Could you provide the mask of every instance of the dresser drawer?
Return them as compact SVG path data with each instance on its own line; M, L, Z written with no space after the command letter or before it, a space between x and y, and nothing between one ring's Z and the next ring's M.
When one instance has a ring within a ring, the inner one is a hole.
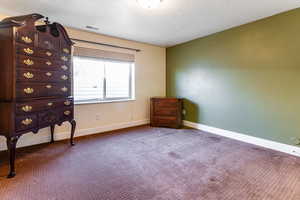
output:
M62 122L64 121L68 121L74 118L74 108L75 107L71 106L67 108L63 108L58 111L60 118L59 120Z
M60 55L59 55L57 59L61 62L68 64L69 63L71 59L70 55L62 54Z
M49 35L49 34L41 32L38 32L38 47L44 49L55 50L59 48L59 41L55 38L54 37Z
M38 124L39 128L46 127L53 124L58 123L60 123L65 121L69 121L74 118L73 113L73 106L69 106L68 108L60 108L52 110L49 110L38 113Z
M41 49L32 47L27 45L17 44L16 43L16 48L17 54L21 54L27 56L39 57L48 59L50 58L54 59L57 58L57 53L55 51L51 50Z
M20 103L16 103L16 114L18 115L22 115L37 112L42 111L51 110L59 108L64 109L66 108L67 109L73 106L73 99L69 98L65 98L67 99L56 99L38 100L34 100L27 102Z
M55 110L49 110L45 111L38 113L38 120L39 126L40 128L48 126L56 123L59 122L60 117L58 112Z
M62 82L66 84L70 84L70 72L66 71L56 71L48 70L28 69L21 68L17 69L17 81L32 82Z
M22 44L16 43L16 53L19 54L25 55L28 56L38 56L38 50L37 52L36 48L33 47L28 45L24 45Z
M71 46L66 43L65 41L61 41L60 46L61 47L59 52L63 55L69 55L70 57L71 53Z
M19 116L17 116L15 122L15 128L17 132L26 130L34 128L36 128L38 123L37 118L37 116L33 114L29 115Z
M21 27L19 28L17 28L16 35L16 41L30 46L34 46L35 40L35 32L33 30Z
M68 63L60 62L56 61L56 59L49 58L49 59L33 57L32 56L18 55L17 58L17 67L20 68L42 69L51 70L68 71L70 68L70 64Z
M18 83L16 89L16 96L18 99L23 98L30 98L45 97L58 96L62 96L66 97L71 96L71 88L69 84L46 83Z

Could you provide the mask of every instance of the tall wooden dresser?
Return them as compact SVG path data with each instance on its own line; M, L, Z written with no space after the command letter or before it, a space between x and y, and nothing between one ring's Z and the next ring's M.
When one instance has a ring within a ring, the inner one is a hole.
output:
M176 98L169 98L153 97L154 98L151 98L150 106L151 104L150 111L150 122L151 126L165 127L174 128L180 128L182 125L182 99Z
M15 176L15 154L17 142L21 135L31 132L37 133L39 129L44 128L49 126L51 131L51 142L54 142L54 129L55 125L60 125L66 121L70 122L72 126L71 131L71 145L74 145L73 140L76 124L74 117L74 110L72 92L72 42L68 36L63 26L58 23L50 23L47 19L41 24L43 16L38 14L30 14L30 15L6 18L0 22L0 123L0 135L6 136L10 165L10 171L8 177L10 178Z

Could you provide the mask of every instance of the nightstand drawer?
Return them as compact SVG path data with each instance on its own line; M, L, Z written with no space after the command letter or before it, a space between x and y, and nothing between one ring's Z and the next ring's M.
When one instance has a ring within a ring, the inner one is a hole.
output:
M176 116L178 112L178 108L176 107L172 107L166 108L168 107L155 107L154 110L154 115L163 116Z
M175 99L164 99L162 100L154 99L153 102L155 106L155 107L160 108L167 108L165 107L169 108L172 107L170 108L174 108L178 107L178 105L179 101Z
M156 117L153 119L153 123L159 126L168 126L172 124L176 124L178 123L177 120L179 120L175 117L163 116L158 116L160 117Z

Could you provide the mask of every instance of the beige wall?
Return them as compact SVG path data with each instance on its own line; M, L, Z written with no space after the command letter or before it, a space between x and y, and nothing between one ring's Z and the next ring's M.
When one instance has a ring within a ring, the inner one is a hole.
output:
M76 135L83 135L135 125L147 123L149 120L149 98L153 96L165 96L166 92L165 78L166 76L166 49L161 47L135 42L116 38L69 28L67 30L71 38L81 39L129 47L134 48L141 49L141 52L135 52L113 48L104 47L96 45L92 45L81 43L77 43L78 46L90 47L121 52L125 52L134 53L136 58L135 69L135 92L136 100L126 102L78 105L75 106L75 118L77 121L77 128ZM50 134L48 128L40 130L40 131L37 135L29 134L23 135L20 139L18 146L23 146L50 141ZM63 139L68 136L68 134L70 127L68 123L64 123L63 126L56 128L56 139ZM5 139L1 137L0 142L0 150L6 148ZM96 115L99 115L99 120L96 120ZM4 17L0 15L0 20Z

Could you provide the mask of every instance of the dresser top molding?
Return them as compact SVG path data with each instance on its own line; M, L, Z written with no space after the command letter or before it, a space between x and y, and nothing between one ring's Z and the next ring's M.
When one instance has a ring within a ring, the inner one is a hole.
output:
M35 13L27 15L12 17L10 17L6 18L1 21L0 22L0 28L16 27L20 27L25 26L23 27L29 26L27 27L32 27L36 26L35 24L37 21L42 19L45 18L43 15ZM68 45L74 45L74 43L69 37L65 29L60 23L54 22L52 23L48 23L44 25L40 25L46 27L46 32L49 32L50 28L50 27L58 30L63 36ZM37 31L39 31L38 28Z

